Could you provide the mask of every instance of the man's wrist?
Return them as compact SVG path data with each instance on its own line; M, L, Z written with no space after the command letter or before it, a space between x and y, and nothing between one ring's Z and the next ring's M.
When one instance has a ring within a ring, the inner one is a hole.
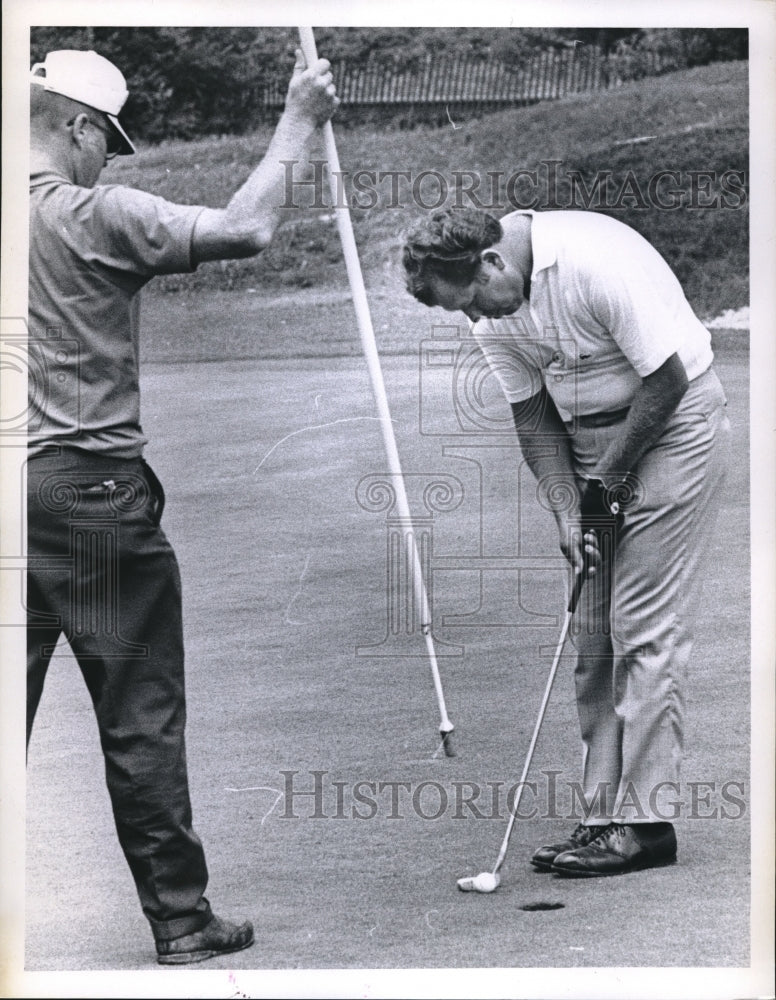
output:
M306 139L313 135L316 130L319 126L314 116L297 108L290 107L287 105L282 113L278 123L277 132L288 130L294 137L301 135Z

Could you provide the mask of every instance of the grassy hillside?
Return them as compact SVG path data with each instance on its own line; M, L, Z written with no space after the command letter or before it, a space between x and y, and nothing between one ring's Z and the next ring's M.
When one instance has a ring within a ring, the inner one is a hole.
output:
M452 122L448 127L397 132L364 129L337 132L342 170L372 172L361 176L367 191L358 196L365 207L352 212L368 287L404 295L397 258L402 229L425 209L413 202L412 181L399 177L399 171L436 171L415 192L430 207L444 184L448 203L472 203L456 186L456 174L479 178L481 199L499 216L514 208L514 199L537 208L592 207L624 220L651 240L675 268L695 309L705 318L748 303L748 209L745 189L748 167L747 63L721 63L631 83L611 92L588 95ZM347 289L347 282L332 213L323 207L291 209L270 250L256 260L205 265L194 274L155 280L151 294L236 289L275 292L303 288ZM115 162L103 180L133 185L181 202L223 206L266 148L270 129L247 136L168 144L141 150L137 157ZM536 171L536 178L507 187L507 179L519 170ZM597 177L601 203L584 204L584 190L592 191ZM489 172L499 172L500 180L491 194ZM309 202L309 188L299 189L299 200ZM661 171L671 173L655 188L655 179ZM576 200L572 199L571 177L577 178ZM379 171L390 175L379 182Z

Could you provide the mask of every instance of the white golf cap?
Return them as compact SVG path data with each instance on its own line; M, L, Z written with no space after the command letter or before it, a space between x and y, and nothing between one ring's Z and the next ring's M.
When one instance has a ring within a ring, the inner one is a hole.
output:
M119 155L128 155L135 152L134 146L119 122L118 115L128 98L128 90L124 76L114 64L94 51L72 50L58 50L47 54L44 62L35 64L31 71L31 82L43 86L45 90L55 93L79 102L104 113L120 139Z

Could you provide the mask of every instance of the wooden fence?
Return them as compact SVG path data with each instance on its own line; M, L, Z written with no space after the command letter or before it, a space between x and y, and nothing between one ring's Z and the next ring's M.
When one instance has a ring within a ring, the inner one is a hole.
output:
M476 108L480 109L527 105L543 100L557 99L568 94L606 89L622 83L622 67L611 57L604 55L596 46L579 46L535 53L518 67L491 60L457 59L429 54L423 63L411 70L397 70L375 59L363 67L351 67L341 62L333 64L332 69L343 108L387 108L392 106ZM264 104L268 109L282 106L285 94L276 83L265 89ZM661 69L655 56L645 71L656 74Z

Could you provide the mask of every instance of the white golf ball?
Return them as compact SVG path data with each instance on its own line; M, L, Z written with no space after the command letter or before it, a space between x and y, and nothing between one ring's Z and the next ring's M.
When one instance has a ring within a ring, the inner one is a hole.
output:
M474 880L474 887L478 892L489 893L494 891L499 885L500 879L498 875L488 872L482 872Z

